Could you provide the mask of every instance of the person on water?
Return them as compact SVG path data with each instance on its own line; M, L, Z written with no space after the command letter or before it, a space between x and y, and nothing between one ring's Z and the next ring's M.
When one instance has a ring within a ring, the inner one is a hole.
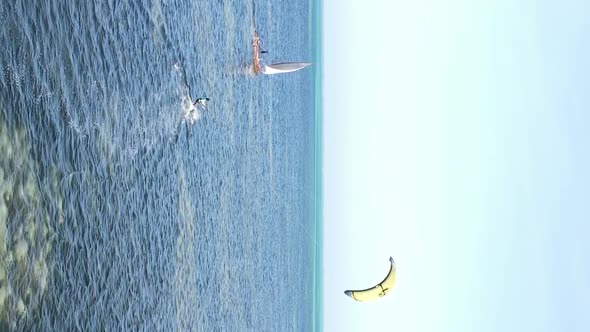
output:
M207 103L210 99L207 97L205 98L197 98L193 105L196 106L198 104L203 105L201 106L206 107L206 101Z

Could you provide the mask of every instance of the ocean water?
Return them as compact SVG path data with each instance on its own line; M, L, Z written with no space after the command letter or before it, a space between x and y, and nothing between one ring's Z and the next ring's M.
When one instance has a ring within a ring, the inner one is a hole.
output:
M257 29L267 50L264 61L314 61L316 41L311 17L318 6L305 1L171 0L103 1L3 0L0 9L0 329L51 331L82 330L307 331L317 325L318 208L317 65L289 75L256 76L251 73L253 28ZM191 99L207 96L212 99L206 109L191 110Z

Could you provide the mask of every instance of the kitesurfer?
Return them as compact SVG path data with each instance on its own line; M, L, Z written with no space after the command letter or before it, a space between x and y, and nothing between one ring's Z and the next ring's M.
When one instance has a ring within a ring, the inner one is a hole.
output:
M197 98L193 105L196 106L198 104L203 105L201 106L206 107L206 101L207 103L210 99L207 97L203 98Z

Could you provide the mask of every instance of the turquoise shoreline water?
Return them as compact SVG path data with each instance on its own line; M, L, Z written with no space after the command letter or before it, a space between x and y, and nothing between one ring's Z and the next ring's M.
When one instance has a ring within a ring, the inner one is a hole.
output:
M145 1L126 3L107 1L85 1L72 3L11 1L0 3L0 109L0 326L16 330L201 330L294 331L313 330L321 319L321 237L321 138L321 87L316 86L321 76L318 3L292 2L246 4L238 2ZM315 60L318 65L299 72L275 77L258 77L251 75L251 39L254 20L268 53L266 61ZM191 113L190 100L204 95L212 98L206 111ZM299 290L298 297L284 291L285 285Z
M323 135L322 82L323 78L322 74L323 70L322 33L323 1L310 1L310 25L313 32L312 36L311 48L316 68L314 80L315 90L314 102L315 116L315 126L314 131L315 141L314 156L311 158L314 162L314 195L315 199L314 210L315 230L314 271L314 308L313 331L323 331L323 219L323 200L322 175Z

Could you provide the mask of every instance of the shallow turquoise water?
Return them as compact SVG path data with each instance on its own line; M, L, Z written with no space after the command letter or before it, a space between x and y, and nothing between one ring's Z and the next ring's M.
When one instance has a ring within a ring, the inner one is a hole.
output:
M308 2L252 3L237 1L90 1L76 2L8 0L0 3L0 226L0 319L4 325L19 330L156 330L246 330L267 331L308 330L312 328L314 267L317 249L315 238L316 164L315 67L284 76L255 77L250 73L252 28L255 23L269 52L266 60L311 60ZM207 96L213 100L191 125L190 97Z

